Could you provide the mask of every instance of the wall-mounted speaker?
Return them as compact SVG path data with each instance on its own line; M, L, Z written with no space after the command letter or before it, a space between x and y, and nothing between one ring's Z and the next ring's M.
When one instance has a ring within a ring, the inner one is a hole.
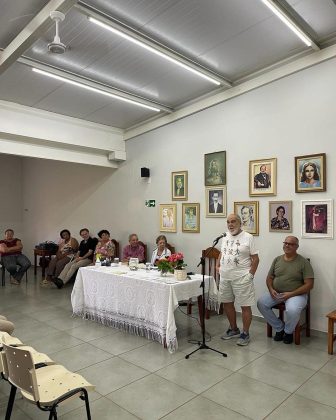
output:
M145 167L142 167L141 170L141 177L144 178L149 178L150 176L150 169Z

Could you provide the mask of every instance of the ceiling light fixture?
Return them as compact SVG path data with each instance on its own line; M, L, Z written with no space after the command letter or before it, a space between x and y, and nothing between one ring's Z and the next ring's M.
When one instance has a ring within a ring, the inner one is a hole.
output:
M93 23L135 44L163 58L197 75L218 86L221 85L221 82L203 73L171 56L151 46L128 34L117 29L110 25L106 24L95 18L91 16L88 16L88 20Z
M308 47L312 47L314 43L313 42L302 30L298 25L289 18L282 9L271 0L262 0L262 1L275 15L293 31Z
M32 66L32 71L57 80L91 91L100 94L125 102L157 112L161 111L159 108L151 106L120 96L111 93L106 91L102 90L96 88L64 77L33 67Z

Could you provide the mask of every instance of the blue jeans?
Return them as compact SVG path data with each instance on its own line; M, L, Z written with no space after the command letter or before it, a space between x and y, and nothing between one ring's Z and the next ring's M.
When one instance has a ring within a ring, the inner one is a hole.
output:
M20 255L16 255L2 256L2 262L4 266L14 279L15 279L20 282L25 272L30 268L31 264L29 260L25 255L21 254ZM19 266L19 269L17 269L17 266Z
M286 300L285 303L286 310L285 319L285 323L280 320L275 314L272 309L273 306L283 301L284 300L279 300L273 299L269 292L260 297L257 302L257 306L259 310L267 322L269 324L273 327L277 333L283 330L288 334L292 334L298 322L299 322L302 310L306 307L307 303L308 295L306 294L295 296Z

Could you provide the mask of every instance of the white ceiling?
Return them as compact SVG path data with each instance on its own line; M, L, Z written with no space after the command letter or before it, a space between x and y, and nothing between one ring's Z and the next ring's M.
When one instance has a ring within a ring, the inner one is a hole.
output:
M32 72L29 64L36 61L114 89L122 91L175 110L179 110L202 97L209 96L231 88L223 85L219 87L161 58L130 43L88 21L87 17L88 7L108 19L116 20L162 44L224 79L234 87L256 75L315 52L312 48L307 47L259 0L86 0L68 11L60 27L61 41L69 47L64 55L48 53L47 44L52 41L55 29L48 17L48 28L33 39L22 54L27 60L17 59L4 71L0 69L0 99L127 130L152 118L166 115L162 110L159 115L148 110L53 80ZM336 43L336 6L333 0L280 0L278 1L313 39L320 49L324 49ZM5 50L15 38L40 11L54 0L0 0L0 48Z

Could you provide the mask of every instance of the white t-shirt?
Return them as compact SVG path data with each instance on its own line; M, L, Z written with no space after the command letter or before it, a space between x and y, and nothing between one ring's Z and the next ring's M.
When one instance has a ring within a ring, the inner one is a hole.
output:
M227 232L227 236L222 239L221 248L221 258L220 271L221 277L227 280L234 280L240 278L248 273L251 267L251 256L260 253L256 248L254 238L250 233L243 231L239 234L234 236Z

